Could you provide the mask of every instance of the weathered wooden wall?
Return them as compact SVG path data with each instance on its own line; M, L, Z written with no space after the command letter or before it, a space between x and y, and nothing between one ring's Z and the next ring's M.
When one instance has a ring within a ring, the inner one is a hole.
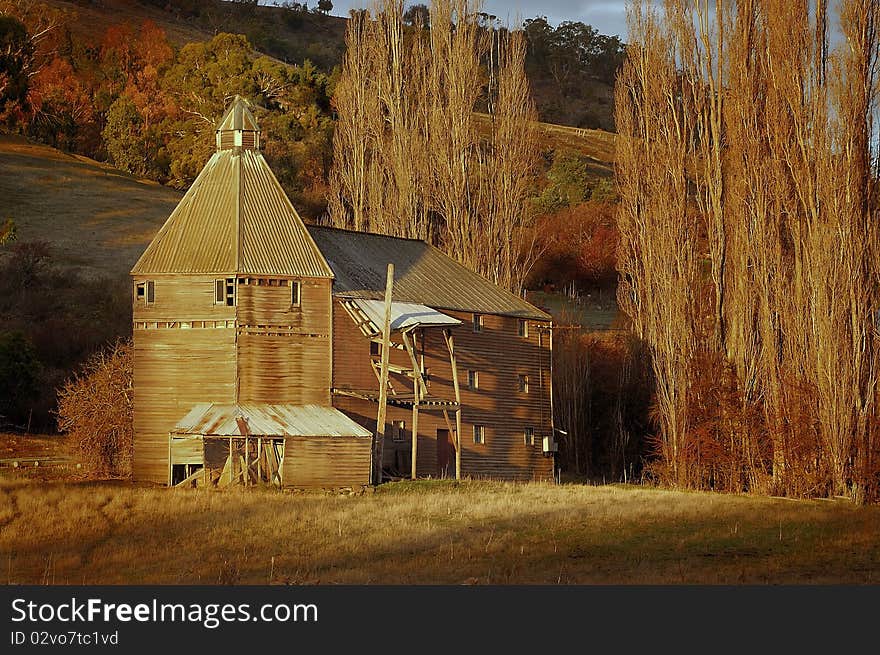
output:
M311 404L330 405L331 300L329 279L301 279L301 302L299 306L291 306L290 278L285 286L262 284L254 284L256 278L249 278L250 284L238 284L237 293L239 398L241 402Z
M463 324L453 330L462 402L462 469L463 475L509 479L550 479L553 475L553 458L543 454L542 437L551 433L550 383L550 341L547 331L539 338L539 328L550 324L529 320L528 338L518 336L519 319L513 317L484 315L482 332L473 332L472 314L449 311L450 315L460 319ZM454 397L447 351L441 333L425 329L425 364L431 373L428 385L430 394L445 397ZM485 425L485 444L473 443L473 424ZM479 388L474 391L467 389L468 369L478 371ZM535 446L524 443L524 431L528 426L535 430ZM520 374L529 376L529 392L519 392L518 378Z
M161 276L150 277L155 283L155 302L148 304L133 295L135 368L134 387L134 477L141 481L167 482L168 473L168 432L197 403L211 402L228 404L238 402L312 404L329 405L331 341L330 279L303 279L300 306L292 307L289 286L236 284L236 306L215 303L214 281L224 276Z
M352 487L370 484L370 461L371 439L355 437L286 437L285 442L285 451L282 474L284 487L321 488Z
M549 324L530 320L528 337L518 336L519 320L510 316L484 315L482 332L473 332L472 313L446 311L463 322L453 330L462 400L462 474L466 476L524 480L553 478L553 459L543 454L542 437L551 434L550 388L550 341L547 331L539 338L539 328ZM339 302L334 302L333 387L344 389L378 389L378 382L370 364L370 345ZM448 351L440 329L424 329L418 336L417 352L424 357L429 395L452 399L454 395ZM437 476L437 431L446 429L446 422L438 412L420 411L417 471L420 476ZM397 461L396 450L410 452L411 443L394 443L391 439L391 421L405 420L408 432L412 425L412 413L407 409L388 407L383 463L388 467ZM335 406L372 431L376 428L376 403L338 396L333 401ZM393 387L404 392L412 393L412 382L400 376L391 375ZM411 361L405 352L392 349L390 362L408 367ZM467 369L479 372L479 387L475 392L467 389ZM485 425L485 444L474 444L473 424ZM529 376L529 393L518 391L518 377L521 373ZM527 426L534 429L535 445L525 444L524 433Z
M166 483L168 478L168 432L197 402L234 403L235 381L235 349L234 308L214 304L214 277L196 277L182 279L158 275L155 279L155 302L149 305L135 299L133 303L134 335L134 439L133 474L136 480ZM193 321L207 322L207 326L192 327Z

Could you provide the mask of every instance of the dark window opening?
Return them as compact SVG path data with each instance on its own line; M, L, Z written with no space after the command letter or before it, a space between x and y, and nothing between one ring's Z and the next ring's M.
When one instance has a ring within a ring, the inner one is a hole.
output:
M301 302L301 286L300 282L296 281L291 281L291 306L300 306Z
M147 304L151 304L155 302L155 285L154 281L147 281L136 283L136 300L145 302Z
M406 440L405 427L405 421L401 420L393 420L392 423L392 440L395 442L403 442Z

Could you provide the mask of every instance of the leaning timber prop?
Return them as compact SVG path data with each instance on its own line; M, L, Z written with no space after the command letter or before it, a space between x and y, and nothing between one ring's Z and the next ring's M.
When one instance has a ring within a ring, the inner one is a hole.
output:
M373 466L374 484L380 484L382 480L383 455L387 401L388 368L390 348L391 308L393 285L394 265L389 263L387 269L386 285L384 301L384 318L382 336L381 367L380 371L379 402L376 433L373 451Z

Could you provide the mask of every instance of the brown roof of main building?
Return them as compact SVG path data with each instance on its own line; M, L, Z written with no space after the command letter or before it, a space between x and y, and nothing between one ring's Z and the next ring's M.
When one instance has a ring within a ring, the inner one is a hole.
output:
M356 298L379 299L384 297L387 263L394 263L393 299L397 301L423 304L438 309L513 316L538 320L550 320L550 316L514 294L507 291L460 264L438 249L423 241L310 225L308 229L333 271L335 278L333 290L337 296Z

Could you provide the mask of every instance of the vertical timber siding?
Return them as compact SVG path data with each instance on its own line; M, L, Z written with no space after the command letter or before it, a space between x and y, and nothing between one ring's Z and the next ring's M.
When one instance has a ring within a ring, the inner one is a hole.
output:
M155 279L155 303L148 305L135 299L133 304L134 332L134 441L133 474L135 480L166 483L168 478L168 434L177 421L198 402L233 403L235 384L235 329L225 323L234 319L234 308L214 304L214 277L177 278L160 276ZM210 321L211 327L192 327L192 321ZM163 322L174 327L155 327ZM144 323L149 326L145 329L138 325Z

